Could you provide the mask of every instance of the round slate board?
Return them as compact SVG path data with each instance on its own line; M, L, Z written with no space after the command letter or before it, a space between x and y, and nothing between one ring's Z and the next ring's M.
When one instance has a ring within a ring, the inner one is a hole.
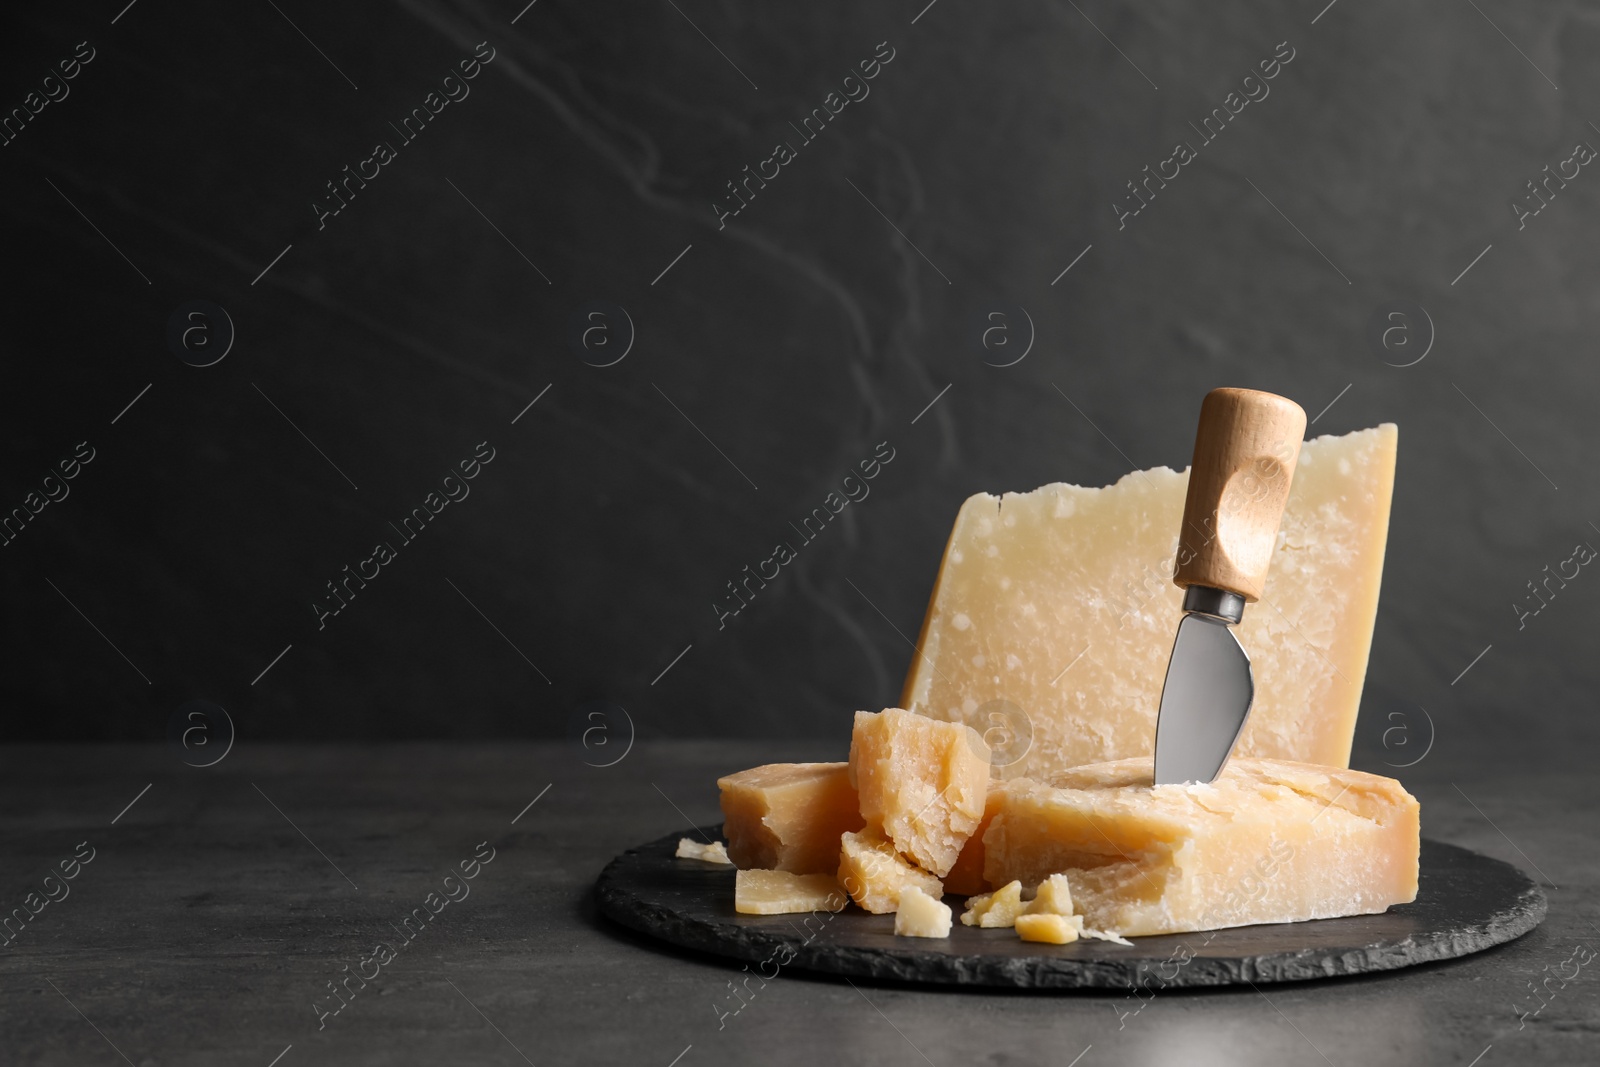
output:
M734 912L734 867L674 857L680 837L720 839L720 826L674 833L624 853L606 867L595 885L599 907L610 919L664 941L754 964L751 970L772 978L768 969L788 966L832 974L927 983L1046 989L1151 989L1297 981L1388 970L1467 955L1516 938L1534 928L1546 916L1546 899L1537 886L1514 866L1458 847L1423 839L1418 899L1380 914L1134 939L1133 947L1085 939L1065 946L1022 942L1011 929L981 929L955 924L948 939L895 938L892 915L871 915L851 905L838 914L756 916Z

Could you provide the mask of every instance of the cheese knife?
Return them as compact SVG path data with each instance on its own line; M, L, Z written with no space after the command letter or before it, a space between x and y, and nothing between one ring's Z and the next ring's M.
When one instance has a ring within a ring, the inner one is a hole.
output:
M1220 774L1244 726L1255 696L1250 658L1233 631L1248 604L1258 600L1264 587L1306 425L1305 411L1292 401L1272 393L1221 387L1209 392L1202 403L1174 571L1174 583L1186 591L1161 698L1154 747L1154 784L1211 782Z

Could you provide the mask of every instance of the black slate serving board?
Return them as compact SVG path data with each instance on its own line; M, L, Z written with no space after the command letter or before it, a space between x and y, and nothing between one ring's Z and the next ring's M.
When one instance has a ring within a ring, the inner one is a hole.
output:
M1382 914L1134 939L1133 947L1093 940L1058 946L1022 942L1011 929L976 929L956 923L948 939L895 938L892 915L871 915L851 905L838 914L745 916L733 911L734 867L674 857L680 837L719 839L721 826L675 832L617 856L602 872L595 887L599 907L610 919L666 942L742 961L767 979L783 967L848 976L942 984L1044 989L1153 989L1275 983L1385 971L1468 955L1522 936L1543 921L1548 903L1539 888L1516 867L1469 850L1426 839L1422 841L1418 900Z

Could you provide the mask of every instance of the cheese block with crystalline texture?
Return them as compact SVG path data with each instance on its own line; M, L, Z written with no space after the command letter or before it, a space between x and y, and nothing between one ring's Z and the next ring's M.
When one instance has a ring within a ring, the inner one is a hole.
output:
M1065 873L1075 909L1089 927L1138 936L1374 913L1415 898L1418 882L1419 806L1397 781L1365 772L1275 760L1233 758L1214 783L1152 786L1150 758L1142 757L1077 768L1056 776L1051 784L1023 778L1006 782L985 838L986 875L992 883L1018 879L1026 886Z
M799 873L833 873L838 867L841 834L864 826L846 763L767 764L718 779L729 858L739 867L784 870Z
M902 697L903 705L934 718L968 723L987 737L1004 737L993 758L999 777L1044 776L1078 765L1149 754L1183 593L1171 582L1189 473L1158 468L1134 472L1105 489L1052 484L1028 493L978 494L964 502L949 539ZM1371 640L1387 536L1397 439L1396 426L1388 424L1338 437L1321 437L1303 444L1262 600L1248 606L1236 632L1252 661L1257 692L1236 754L1347 766Z
M896 707L878 713L856 712L848 766L859 797L860 812L869 825L880 827L896 848L925 870L941 876L948 872L984 814L990 773L988 746L976 732L959 723L937 721Z

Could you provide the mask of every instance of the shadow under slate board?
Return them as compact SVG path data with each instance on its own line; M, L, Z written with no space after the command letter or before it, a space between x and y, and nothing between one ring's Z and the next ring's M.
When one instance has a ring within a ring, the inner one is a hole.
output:
M599 909L614 921L668 943L750 963L773 962L814 972L921 983L1043 989L1111 989L1277 983L1386 971L1468 955L1520 937L1543 921L1548 903L1537 885L1512 865L1453 845L1422 840L1418 899L1381 914L1236 928L1204 933L1136 938L1132 947L1100 941L1081 941L1061 946L1022 942L1011 929L979 929L955 923L948 939L901 938L893 934L893 915L871 915L851 905L835 915L740 915L733 909L734 867L674 857L680 837L720 839L720 826L676 832L621 854L604 869L595 885Z

